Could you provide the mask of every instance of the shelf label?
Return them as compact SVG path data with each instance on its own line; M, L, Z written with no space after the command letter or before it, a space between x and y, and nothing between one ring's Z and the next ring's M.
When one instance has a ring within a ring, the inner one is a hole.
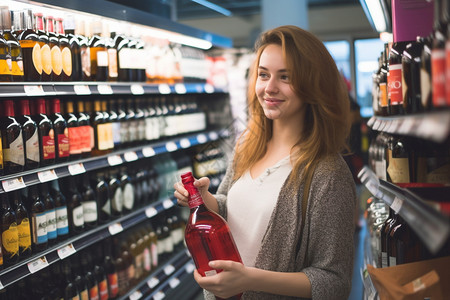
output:
M37 174L40 181L42 183L54 180L58 178L56 172L52 169L50 170L39 172Z
M1 291L4 287L2 283L1 282L0 280L0 289Z
M81 163L76 163L78 164L73 164L68 166L68 170L69 172L72 176L84 173L86 172L84 165Z
M174 278L170 280L169 283L170 287L173 289L174 289L180 284L180 280L178 278Z
M131 87L131 93L134 95L143 95L144 93L144 87L143 89L142 85L136 84L132 84Z
M160 94L170 94L171 92L170 86L167 84L159 84L158 86L158 90Z
M212 131L214 132L211 132L208 134L210 139L213 140L217 140L219 137L217 133L218 132Z
M138 290L137 290L129 296L129 299L132 300L137 300L141 298L142 297L142 293Z
M44 89L43 91L43 87L40 85L25 85L24 87L24 91L27 96L44 96L46 95Z
M213 85L207 83L206 85L205 83L204 89L206 93L214 93L214 89L215 90Z
M123 231L123 228L121 224L120 223L116 223L111 225L108 227L108 229L111 235L117 235L115 234L119 233Z
M167 265L164 269L164 273L168 276L174 272L175 271L175 267L172 265L171 264Z
M108 164L111 166L119 165L123 163L122 158L121 159L120 155L111 155L113 156L108 156L107 161L108 159Z
M154 207L150 207L145 210L145 215L146 213L147 218L150 218L158 214L158 212Z
M207 138L206 135L202 134L199 134L197 137L198 142L201 144L205 143L207 142Z
M130 162L138 160L138 155L133 151L129 151L131 152L126 152L124 155L124 157L125 161Z
M49 264L45 256L43 256L27 264L28 268L31 273L34 273L48 266Z
M57 253L59 257L61 260L75 253L76 253L76 251L72 243L71 243L57 250Z
M164 200L162 204L165 209L168 209L174 206L174 202L170 199L165 199L167 200Z
M88 85L74 85L74 91L76 95L91 95L91 91Z
M104 95L109 95L113 94L113 91L110 85L100 84L102 85L98 85L97 87L99 94Z
M397 213L399 212L403 204L403 200L397 197L395 197L394 200L391 205L391 208Z
M146 147L142 149L142 154L143 152L144 157L151 157L155 155L156 154L153 148L151 147Z
M151 279L147 281L147 285L148 285L150 289L152 289L158 285L160 281L158 278L154 277L151 278Z
M168 152L173 152L177 150L178 149L177 145L173 142L167 142L165 146Z
M190 141L188 140L190 139L184 138L180 140L180 146L183 148L189 148L191 145Z
M158 291L153 297L154 300L161 300L165 298L165 295L163 291Z
M184 84L178 83L179 84L175 84L175 90L177 94L186 94L187 90L186 91L186 86Z
M195 265L192 263L188 263L190 264L187 264L185 268L186 272L190 274L194 272L193 271L195 270Z
M24 181L22 177L18 177L16 178L5 180L2 181L2 186L4 191L7 192L19 189L25 188L26 186Z

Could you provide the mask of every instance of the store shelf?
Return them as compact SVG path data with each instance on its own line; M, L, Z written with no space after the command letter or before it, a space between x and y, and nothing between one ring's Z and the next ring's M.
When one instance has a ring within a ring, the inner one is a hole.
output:
M437 253L446 242L450 235L450 219L424 202L424 200L409 190L379 179L373 171L369 167L365 166L358 175L359 179L374 196L382 200L401 216L416 233L432 253Z
M393 134L406 135L412 136L440 143L445 141L450 135L450 110L443 111L431 112L424 114L410 115L404 116L386 117L374 116L367 121L367 125L376 131L381 131Z
M223 88L218 88L206 83L179 83L171 85L167 84L128 83L91 82L67 82L63 83L51 82L25 82L21 83L0 83L0 97L18 97L22 98L27 97L32 97L69 96L106 95L132 95L136 96L143 95L161 95L175 94L179 95L186 94L199 94L226 93L227 91Z
M188 135L180 138L172 139L167 141L151 143L147 145L113 152L107 155L78 160L28 171L6 176L0 177L1 186L0 193L21 189L27 186L45 182L72 175L76 175L103 168L115 166L134 161L143 158L148 158L163 153L173 152L178 150L187 148L224 138L229 137L229 132L226 130L213 130L196 134Z
M137 210L127 215L100 226L74 237L61 242L45 251L36 254L29 258L1 271L0 272L0 290L9 285L15 282L41 270L58 261L63 259L97 242L111 236L115 235L136 225L147 219L151 218L172 207L176 204L176 199L164 199Z

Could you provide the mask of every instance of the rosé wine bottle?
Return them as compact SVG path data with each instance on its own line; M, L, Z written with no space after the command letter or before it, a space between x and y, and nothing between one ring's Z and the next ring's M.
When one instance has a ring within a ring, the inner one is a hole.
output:
M209 261L216 260L230 260L243 263L229 228L226 222L221 216L207 208L204 203L200 193L194 185L194 179L191 171L181 175L183 185L189 193L189 201L190 214L185 231L185 240L189 251L192 256L198 271L202 276L212 276L222 271L215 269L208 266ZM242 294L239 294L227 299L240 299ZM217 296L216 299L222 299Z

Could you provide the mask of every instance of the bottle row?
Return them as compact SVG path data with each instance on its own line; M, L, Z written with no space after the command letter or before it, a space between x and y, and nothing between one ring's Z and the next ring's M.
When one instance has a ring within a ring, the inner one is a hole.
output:
M370 197L367 202L368 205L365 214L370 236L371 251L374 263L374 267L388 267L430 259L450 255L450 239L437 254L432 254L408 224L396 211L389 207L382 201L374 197Z
M206 129L206 117L204 112L200 110L195 99L188 96L178 97L158 97L149 98L139 97L124 99L88 99L80 98L76 100L55 98L51 99L40 98L33 100L23 99L19 101L3 100L0 105L4 109L0 121L0 175L6 175L68 161L106 154L114 150L136 146L161 139L199 131Z
M44 16L41 12L29 10L10 10L6 7L2 7L0 24L1 28L0 47L5 55L0 58L0 80L5 82L18 81L44 82L49 81L112 81L135 82L167 83L188 82L206 82L212 75L213 67L217 69L214 58L207 57L203 50L170 43L165 39L152 38L145 29L132 27L128 24L120 24L103 20L83 17L77 18L72 15L65 15L65 19L48 15ZM62 15L62 11L56 11L57 15Z
M433 29L429 36L419 37L414 41L396 41L391 45L386 44L384 49L379 58L379 66L373 77L373 104L374 114L380 116L410 114L450 107L450 29L450 5L445 3L449 1L434 1L435 11Z
M175 207L153 219L145 221L117 235L95 243L88 247L52 264L36 273L24 278L2 290L2 299L97 299L102 300L117 299L123 296L184 248L184 232L185 222L181 217L179 209Z

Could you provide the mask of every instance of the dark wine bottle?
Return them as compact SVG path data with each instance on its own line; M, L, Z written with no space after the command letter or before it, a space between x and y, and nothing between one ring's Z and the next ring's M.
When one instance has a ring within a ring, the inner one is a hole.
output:
M98 209L97 200L95 196L95 192L90 185L89 180L89 175L86 173L82 175L82 201L84 220L85 225L87 229L93 228L97 226L98 220Z
M25 149L25 168L26 170L38 168L40 163L39 137L36 122L31 118L30 113L29 100L20 100L20 114L17 118L17 121L21 124Z
M24 169L25 161L25 152L22 134L22 127L17 121L15 117L13 102L12 100L3 100L3 115L0 119L0 128L2 140L3 162L4 174L10 174L20 172Z
M97 172L92 178L91 180L93 184L95 192L95 198L97 199L98 215L98 221L101 225L107 222L111 219L111 201L109 191L109 186L104 172Z
M43 183L39 185L40 191L40 196L45 207L47 223L47 231L48 245L54 245L57 240L57 224L55 204L53 199L49 192L48 185L47 183Z
M60 241L68 237L69 233L68 212L66 201L66 199L62 192L61 192L58 180L53 180L51 183L51 193L53 200L54 198L55 205L57 225L57 236Z
M22 50L20 44L16 38L11 31L11 15L9 9L6 7L2 7L1 10L2 31L3 37L6 41L9 46L11 54L11 67L12 77L11 75L12 81L20 82L24 80L24 76L23 61Z
M17 220L15 212L11 206L10 202L8 198L9 195L4 192L1 196L1 212L0 216L1 232L1 250L3 258L3 265L7 267L12 265L18 262L19 258L19 234L17 224Z
M55 157L56 155L55 161L59 163L63 162L68 161L70 153L69 132L67 127L67 123L61 113L60 104L60 100L56 98L52 100L52 113L49 117L53 124L55 141Z
M18 190L14 190L16 191L11 192L13 207L16 215L17 221L17 225L19 237L19 256L21 260L30 256L32 252L31 233L31 228L30 219L28 211L23 203L21 194Z
M45 206L42 200L40 199L38 190L37 185L31 185L28 189L28 207L27 207L31 217L32 233L32 249L33 253L37 253L44 250L48 248L47 225L47 219L46 215Z
M68 187L66 191L66 195L68 212L69 227L69 231L72 236L79 234L85 230L82 201L82 197L77 188L76 176L70 176L66 182L68 183Z
M22 49L23 60L24 76L24 80L30 82L36 82L41 81L41 75L43 71L42 64L41 52L41 48L39 42L39 36L35 30L34 21L33 15L31 10L25 10L23 13L24 29L18 37L19 42Z
M69 100L65 102L65 111L64 115L67 122L69 141L69 147L70 155L71 159L77 159L81 158L82 148L81 146L82 142L81 130L80 130L77 117L74 112L73 101Z
M36 101L37 107L36 106L37 111L32 117L36 123L38 127L39 140L40 152L40 162L41 166L46 166L54 163L55 159L55 142L53 125L51 121L48 117L46 113L46 106L45 99L40 98Z

